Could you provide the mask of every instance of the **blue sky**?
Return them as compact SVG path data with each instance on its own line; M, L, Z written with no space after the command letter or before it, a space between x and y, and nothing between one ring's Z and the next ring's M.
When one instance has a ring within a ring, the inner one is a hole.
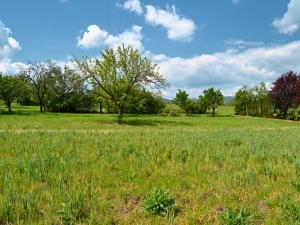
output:
M300 0L191 0L187 1L179 0L76 0L1 0L0 7L0 70L8 73L15 72L17 63L25 63L29 60L34 61L56 60L60 63L67 63L70 57L95 56L103 49L107 47L114 47L121 43L132 44L159 65L160 71L169 79L170 87L163 93L170 98L178 88L185 89L190 92L191 96L197 96L205 87L214 86L222 89L225 94L232 94L242 85L252 85L264 81L270 83L281 73L291 69L300 72L300 5Z

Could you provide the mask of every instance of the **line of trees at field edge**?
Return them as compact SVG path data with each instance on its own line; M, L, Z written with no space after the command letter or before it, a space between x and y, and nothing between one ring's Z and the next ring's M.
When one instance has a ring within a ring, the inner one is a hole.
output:
M235 113L239 115L246 115L264 117L273 117L283 119L300 120L300 75L290 70L289 72L282 74L275 82L274 81L269 91L266 86L264 82L259 85L251 88L245 86L238 90L235 95L234 100L235 109Z
M41 113L46 111L53 112L96 112L95 105L99 105L99 112L116 113L118 114L118 122L122 123L123 113L142 113L155 114L162 113L168 115L176 115L184 110L185 114L196 113L205 113L207 109L213 108L213 116L217 106L223 102L223 97L220 90L216 90L212 88L205 91L198 101L188 99L188 93L179 90L172 104L166 104L159 91L153 91L167 86L167 81L159 72L156 65L151 63L148 58L141 56L139 51L130 46L126 47L123 45L115 49L107 49L102 52L100 59L96 58L85 58L82 60L75 59L72 66L64 66L63 68L51 61L44 63L29 63L25 65L19 65L19 73L16 75L6 75L0 74L0 97L7 107L9 112L12 112L12 103L16 102L22 105L38 105Z
M156 64L152 63L148 58L142 56L139 51L130 46L121 45L116 49L105 49L99 58L84 58L83 60L75 59L72 65L61 67L51 61L44 63L29 63L25 65L19 65L19 73L15 75L0 74L0 97L7 107L9 112L12 112L12 103L16 102L22 105L38 105L41 113L45 111L54 112L105 112L118 114L118 122L122 123L124 113L134 113L159 114L175 116L185 113L186 115L195 114L202 114L211 110L214 117L216 108L223 103L224 98L220 90L212 88L206 89L198 99L191 99L186 91L178 90L175 97L171 102L163 99L159 89L168 85L166 79L159 72ZM277 79L269 91L264 83L251 88L245 86L236 92L234 99L235 113L239 115L244 115L285 118L298 120L300 108L300 75L290 71Z

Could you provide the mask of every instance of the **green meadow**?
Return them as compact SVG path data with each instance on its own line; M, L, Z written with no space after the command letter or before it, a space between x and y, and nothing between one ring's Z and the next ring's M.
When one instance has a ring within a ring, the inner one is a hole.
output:
M125 115L123 125L116 124L116 115L40 113L36 107L14 107L14 113L10 115L1 105L0 114L0 224L135 224L139 225L172 224L300 224L300 124L296 122L259 118L234 116L232 107L219 107L215 119L210 114L175 117L167 117L156 115ZM143 203L147 195L157 188L167 190L175 202L176 211L173 215L165 216L153 215L143 210Z

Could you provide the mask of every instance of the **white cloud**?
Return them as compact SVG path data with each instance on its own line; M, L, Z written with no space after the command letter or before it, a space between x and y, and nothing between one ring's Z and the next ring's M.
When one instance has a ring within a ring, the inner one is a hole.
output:
M264 42L256 41L248 41L240 39L230 39L226 41L225 42L225 43L227 46L236 48L241 49L251 48L261 46L265 45L264 44Z
M151 58L160 66L160 72L166 76L171 86L164 93L166 97L173 97L177 89L184 89L189 91L192 97L197 97L203 89L213 86L217 88L221 88L225 95L234 94L237 89L244 85L252 85L257 84L263 81L268 82L273 82L280 74L291 70L300 71L300 40L286 44L266 47L259 47L242 50L228 50L224 52L219 52L212 54L200 55L189 58L184 58L178 57L170 58L165 56L156 61L154 57Z
M108 32L107 32L104 30L103 30L96 25L89 25L86 32L84 32L83 37L78 37L78 46L84 48L99 48L104 46L105 45L104 43L108 36Z
M116 35L110 34L96 25L90 25L84 33L82 37L78 37L78 47L89 49L90 48L97 48L110 47L114 48L118 46L123 44L127 45L131 45L136 48L140 50L143 50L142 39L142 27L135 25L132 26L130 30L127 30L122 33Z
M143 14L143 9L141 4L139 0L129 0L125 1L123 5L121 5L122 8L131 12L134 12L139 15Z
M277 29L279 33L286 34L292 34L298 30L300 25L300 0L290 0L287 11L285 13L281 19L277 18L273 21L272 25Z
M7 73L8 73L16 71L16 67L15 63L12 63L12 58L14 54L20 50L21 50L21 47L18 41L12 37L12 31L4 25L4 24L0 19L0 72Z
M166 10L163 10L155 7L151 5L147 5L146 7L146 11L145 18L147 22L155 26L161 26L167 30L168 38L172 40L191 40L193 35L197 28L194 22L190 19L183 17L179 16L176 11L176 9L174 5L170 8Z

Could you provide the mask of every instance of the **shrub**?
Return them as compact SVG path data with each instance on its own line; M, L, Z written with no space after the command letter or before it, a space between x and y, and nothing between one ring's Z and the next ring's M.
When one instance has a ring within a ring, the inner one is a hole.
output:
M90 213L90 207L86 202L81 192L79 195L75 196L75 198L73 199L69 199L66 203L62 203L62 207L61 209L58 213L58 215L64 225L70 225L77 224L82 222L88 218Z
M296 107L298 108L289 108L287 112L287 119L292 120L297 120L297 122L300 118L300 107Z
M173 215L174 217L176 210L175 203L175 199L171 197L170 198L169 192L163 189L157 188L150 192L152 193L147 194L145 198L142 206L144 211L154 215L164 216L168 216L169 217Z
M163 110L162 114L166 116L179 116L183 114L184 112L184 110L183 110L178 106L174 104L168 104Z
M283 209L286 217L290 223L291 224L300 224L300 203L296 203L289 201L283 205Z
M297 192L300 192L300 181L295 181L293 182L292 183L292 184L294 188Z
M241 210L234 210L230 208L229 209L228 208L224 214L222 214L222 218L224 222L224 224L229 225L245 225L249 224L248 222L250 215L250 211L244 208L239 209Z

